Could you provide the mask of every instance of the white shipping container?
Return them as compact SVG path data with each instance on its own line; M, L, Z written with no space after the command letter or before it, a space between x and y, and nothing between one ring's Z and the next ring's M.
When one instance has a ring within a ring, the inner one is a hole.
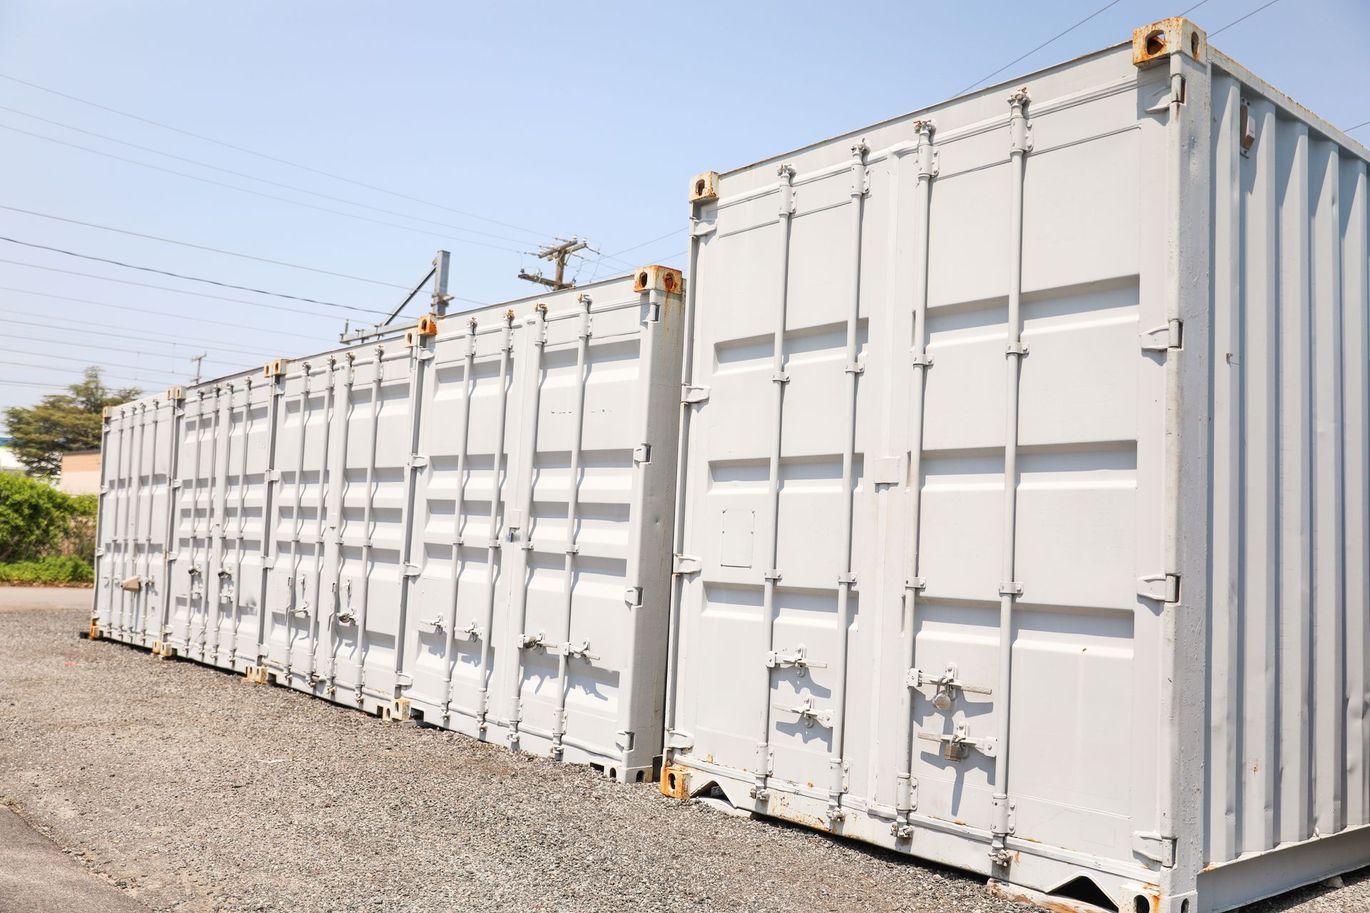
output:
M175 499L158 503L173 544L166 560L165 620L133 641L379 714L405 716L567 761L595 764L616 779L647 780L660 757L683 324L680 272L647 266L632 276L440 318L426 318L403 334L306 358L271 362L258 372L211 381L188 390L168 438L178 450ZM96 628L112 637L122 631L119 583L125 572L125 503L140 497L147 480L106 459L111 490L101 523L103 603L97 598ZM128 450L128 417L111 417L106 455ZM140 424L146 406L121 407Z
M1366 149L1209 46L1202 29L1177 18L1138 30L1132 42L735 171L694 180L682 473L679 491L663 793L682 797L717 788L736 806L988 875L1008 893L1081 900L1123 911L1216 912L1370 862L1370 799L1367 643L1370 631L1367 333L1370 212Z
M91 633L101 632L115 640L151 647L165 622L167 584L165 560L176 453L181 388L175 386L165 393L105 409L103 418L101 476L96 532L95 585Z

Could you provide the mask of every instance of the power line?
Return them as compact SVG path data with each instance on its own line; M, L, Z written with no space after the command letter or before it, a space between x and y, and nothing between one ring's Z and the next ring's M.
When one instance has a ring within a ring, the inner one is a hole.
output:
M147 371L153 371L164 374L190 373L189 369L183 372L167 368L149 365L131 364L120 362L110 362L101 360L88 362L93 367L107 367L122 370ZM27 350L4 347L0 347L0 352L22 355L41 356L42 354ZM189 363L189 359L177 359L175 360ZM48 367L48 365L29 365L36 367ZM169 356L153 356L157 357L171 357Z
M144 337L139 335L123 334L108 329L90 330L74 328L61 328L63 334L72 333L97 336L103 339L107 338L124 339L145 343L152 342L160 342L157 340L148 340ZM42 323L11 318L4 318L0 323L22 326L40 329L54 329L50 323ZM198 348L202 349L209 348L214 351L222 351L216 347L209 347L188 342L183 345L187 351ZM231 362L215 361L220 364L234 364ZM141 353L141 354L155 355L159 353ZM42 340L56 342L59 340ZM234 354L229 351L224 354Z
M617 251L613 254L609 255L602 255L604 259L616 259L620 255L640 249L672 237L685 232L687 229L676 229L663 235L630 247Z
M403 285L297 264L159 236L49 214L1 204L0 209L81 226L213 253L340 278L407 291L407 287Z
M145 162L26 130L6 124L0 123L0 128L41 140L156 171L263 198L329 214L408 231L439 239L510 252L518 252L519 248L513 248L470 239L454 238L446 234L439 234L430 230L374 218L264 192L205 177L184 172Z
M4 379L0 379L0 386L17 386L34 387L51 390L69 391L70 385L52 384ZM140 381L133 381L136 383L142 382Z
M1051 44L1118 4L1122 0L1112 0L1109 3L1054 35L1046 41L1023 54L1008 63L956 93L958 96L970 91Z
M245 147L237 145L105 105L28 81L11 75L0 73L0 78L101 110L219 146L387 195L447 211L473 219L517 230L536 237L547 237L547 232L538 231L471 212L450 207L421 198L395 191Z
M10 339L19 343L38 345L54 345L63 351L51 353L37 348L31 348L21 354L40 356L44 358L62 358L89 363L98 363L110 346L107 341L88 341L76 339L44 339L34 336L20 336L16 334ZM137 359L158 358L176 365L188 365L189 361L185 351L174 355L138 350L117 350L124 355L134 355ZM175 374L185 374L190 372L184 367L149 365L139 365L132 369ZM215 365L223 365L227 373L245 370L241 362L228 362L214 361ZM70 350L95 350L101 354L82 358ZM112 333L100 333L100 336L112 336Z
M1210 0L1198 0L1200 1L1180 13L1180 17L1188 16L1190 13L1205 5Z
M90 348L98 348L103 352L115 351L121 354L129 354L141 357L164 359L180 363L189 357L199 347L187 344L181 346L179 351L166 352L111 346L106 343L87 343L63 338L53 339L32 336L32 329L51 329L48 325L25 322L10 318L0 317L0 325L24 326L24 334L15 336L11 341L20 341L29 343ZM209 360L215 364L236 367L249 359L262 359L261 355L239 355L230 360L215 358ZM0 349L18 354L48 355L48 353L31 350ZM113 337L136 339L141 345L149 342L157 344L158 340L143 340L137 337ZM102 337L114 335L103 330L96 334ZM115 365L125 367L135 367L128 365ZM235 353L224 353L231 356Z
M293 191L382 213L442 227L450 230L474 234L523 245L525 240L417 216L406 212L379 207L352 199L329 194L231 169L200 160L135 143L4 105L0 105L0 110L16 114L81 134L230 175ZM44 139L53 139L49 137L29 134Z
M202 141L376 192L476 220L512 229L537 238L548 238L548 233L431 201L425 198L396 191L227 142L117 109L0 72L0 78L101 110ZM267 179L115 138L28 113L18 109L0 106L4 110L88 135L244 178L413 220L441 226L453 230L482 235L521 244L525 242L492 233L436 221ZM113 154L65 143L96 154L109 155ZM37 134L28 135L60 143L64 141ZM125 159L130 162L152 168L157 166ZM245 192L256 193L247 188L235 188ZM206 180L192 175L181 175L199 180ZM606 259L613 259L613 255L599 255ZM362 218L351 214L339 213L354 218ZM284 200L302 205L299 201ZM632 268L631 264L623 263L625 267ZM503 249L494 245L483 245Z
M1257 14L1280 1L1278 0L1267 0L1269 1L1246 14L1214 31L1207 34L1210 39Z
M139 265L119 260L81 253L62 248L25 241L0 235L0 241L61 254L67 256L189 281L204 283L219 287L245 291L333 308L370 314L383 313L377 310L253 288L217 280L193 276L163 269ZM307 313L291 308L258 303L257 306ZM11 209L1 204L0 209Z
M146 338L149 343L161 343L164 338L166 345L194 348L205 348L206 344L193 337L188 337L182 334L165 333L112 324L105 324L81 321L81 327L93 327L105 330L127 330L141 334L136 338L157 337L161 338ZM269 356L274 358L274 353L266 349L259 349L216 343L207 348L229 354L257 357ZM13 289L0 286L0 291L11 291L82 303L98 304L80 299L53 294ZM19 315L17 319L33 315L31 310L0 306L0 312ZM62 333L84 331L77 327L35 323L34 326L45 326Z
M1343 132L1351 132L1370 125L1370 119L1354 126L1348 128Z
M261 306L258 302L139 282L4 258L0 258L1 263L132 286L154 289L205 299ZM197 323L241 329L254 329L240 322L219 321L199 316L72 297L56 296L48 293L1 287L1 290L51 297L100 307L111 308L185 320L193 321ZM275 335L290 336L317 341L317 334L292 333L273 327L269 331Z
M37 365L30 363L11 361L0 361L0 366L19 367L34 370L44 370L56 373L73 374L85 374L85 368L56 367L45 365ZM135 383L158 382L165 377L167 372L160 372L157 377L149 378L137 378L116 374L106 374L101 365L91 365L90 367L100 369L102 378L107 376L111 379Z

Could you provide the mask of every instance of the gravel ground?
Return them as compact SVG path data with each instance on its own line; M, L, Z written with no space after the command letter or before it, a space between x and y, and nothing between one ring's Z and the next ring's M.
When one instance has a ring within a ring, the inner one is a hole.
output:
M586 769L516 754L457 735L407 724L388 724L284 689L246 684L241 678L183 662L161 662L124 645L76 639L86 620L86 592L51 599L0 589L0 801L8 802L96 874L111 880L153 911L287 911L296 912L484 910L647 911L655 910L900 911L904 913L1030 913L1031 908L988 896L980 879L799 828L729 816L700 804L668 801L651 786L615 784ZM1260 913L1317 913L1370 909L1370 875L1362 873L1341 890L1313 889L1259 907Z

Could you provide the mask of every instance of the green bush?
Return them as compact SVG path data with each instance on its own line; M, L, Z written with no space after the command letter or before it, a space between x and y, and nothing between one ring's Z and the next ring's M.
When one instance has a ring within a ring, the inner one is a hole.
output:
M48 556L37 560L8 563L0 563L0 583L16 584L88 584L93 582L93 571L90 565L73 554L62 556Z
M59 550L70 532L72 519L77 511L75 499L45 482L17 474L0 472L0 563L30 561Z

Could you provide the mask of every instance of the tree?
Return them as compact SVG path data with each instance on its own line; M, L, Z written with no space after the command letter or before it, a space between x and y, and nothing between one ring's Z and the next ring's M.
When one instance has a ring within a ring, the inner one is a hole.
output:
M142 391L135 388L112 389L103 384L98 367L87 367L82 381L71 385L66 393L44 396L37 405L30 407L11 407L5 410L5 418L12 441L11 450L32 476L51 476L59 473L62 453L100 449L102 433L102 411L105 407L120 404L139 397Z

